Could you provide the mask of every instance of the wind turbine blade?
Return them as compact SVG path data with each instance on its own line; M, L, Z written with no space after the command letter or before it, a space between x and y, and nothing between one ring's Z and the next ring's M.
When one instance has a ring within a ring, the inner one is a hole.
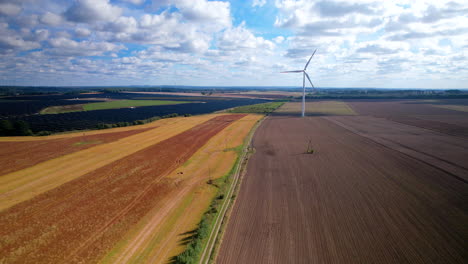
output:
M310 62L316 51L317 50L315 50L309 59L307 63L304 68L304 72L306 70Z
M294 71L284 71L279 73L294 73L303 72L303 70L296 70Z
M305 75L309 81L313 89L314 88L315 89L314 85L312 83L310 78L306 72L304 72Z

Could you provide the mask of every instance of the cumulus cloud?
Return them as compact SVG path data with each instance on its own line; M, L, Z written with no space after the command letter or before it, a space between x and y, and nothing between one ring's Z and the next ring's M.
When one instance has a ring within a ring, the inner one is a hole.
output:
M69 21L85 23L91 23L99 21L111 21L119 17L122 12L122 8L115 6L110 4L109 0L78 0L63 14Z
M47 12L41 16L40 21L42 23L51 26L56 26L62 23L63 21L62 17L61 16L50 12Z
M366 0L270 0L277 9L265 8L268 0L237 1L209 0L0 0L0 68L4 69L0 78L7 79L11 76L21 76L21 71L47 80L58 79L51 76L83 76L79 81L86 80L86 76L93 76L92 80L122 77L136 82L175 79L189 82L199 78L208 84L225 84L233 81L248 80L244 84L256 80L263 85L265 78L277 85L293 85L298 78L271 73L293 68L306 62L312 51L318 48L313 63L317 65L310 73L314 76L314 83L323 86L363 84L379 86L375 80L384 81L403 74L408 78L428 73L436 78L456 79L468 74L466 63L468 44L468 4L465 0L415 1L402 0L390 1ZM274 25L276 29L269 30L270 23L257 27L258 17L239 17L238 9L252 6L260 17L263 11L276 14ZM191 67L180 67L176 65L188 65Z
M87 37L90 35L91 35L91 31L89 29L85 28L78 28L76 29L75 30L75 34L78 38L82 38Z
M171 1L167 0L153 0L152 4L153 8L157 10L161 8L165 8L173 6L177 8L180 12L184 19L190 22L195 23L204 23L206 26L218 29L224 28L230 26L232 22L232 18L230 12L230 3L221 1L193 0L175 0Z
M0 2L0 14L8 16L14 16L20 13L22 9L21 6L17 5L13 3L7 3L9 2L4 3Z
M108 52L114 52L125 48L121 45L117 45L112 43L104 42L77 41L67 38L61 37L59 38L54 38L49 40L49 43L52 48L45 51L51 55L60 56L95 56L102 55Z
M0 39L0 53L3 53L15 51L29 50L39 48L40 44L35 41L25 39L18 33L13 31L8 28L8 24L4 23L0 23L0 35L2 36Z
M111 22L109 22L97 28L102 31L107 31L116 33L127 32L133 32L136 30L137 26L137 22L135 18L133 17L126 17L122 16Z
M285 39L283 36L277 36L279 37L275 37L273 40L274 42L278 44L282 43Z
M338 1L321 1L317 3L311 8L317 9L322 16L329 17L340 17L346 15L355 13L362 14L371 15L377 13L374 9L373 4L369 4L353 3Z
M144 3L146 1L144 0L121 0L119 1L128 2L136 5L140 5Z
M259 51L270 50L274 49L274 45L272 42L261 37L256 37L251 31L246 28L244 22L240 26L227 29L222 33L218 39L218 48L221 50L229 50L252 49L258 49Z

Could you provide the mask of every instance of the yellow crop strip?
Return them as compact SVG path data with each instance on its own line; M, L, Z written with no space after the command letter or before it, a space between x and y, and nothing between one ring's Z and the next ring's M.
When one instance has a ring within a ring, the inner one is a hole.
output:
M174 136L180 133L219 115L204 115L186 118L176 118L160 120L153 123L156 127L153 129L112 142L56 158L19 171L4 175L0 177L0 211L32 198L37 195L46 192L96 169L157 143Z
M170 257L177 255L184 250L185 246L180 245L180 240L185 237L179 235L195 229L203 214L216 194L217 190L214 186L206 184L209 179L216 179L225 175L230 171L236 160L238 154L235 149L242 145L245 138L257 121L261 119L263 115L248 115L235 122L213 137L184 164L166 176L165 180L170 181L177 186L176 190L170 194L156 207L130 231L112 251L100 261L104 263L166 263Z

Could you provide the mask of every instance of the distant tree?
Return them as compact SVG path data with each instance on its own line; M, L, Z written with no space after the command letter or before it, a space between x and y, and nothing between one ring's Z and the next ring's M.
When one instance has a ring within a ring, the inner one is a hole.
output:
M52 132L48 131L41 131L37 133L36 132L36 136L47 136L52 134Z
M446 90L445 92L449 94L458 94L463 93L459 90L455 89L450 89L452 90Z
M32 131L30 129L29 124L22 120L18 120L13 123L14 129L14 134L18 136L29 136L33 135Z
M8 136L13 135L14 131L14 128L12 122L9 120L0 120L0 136Z

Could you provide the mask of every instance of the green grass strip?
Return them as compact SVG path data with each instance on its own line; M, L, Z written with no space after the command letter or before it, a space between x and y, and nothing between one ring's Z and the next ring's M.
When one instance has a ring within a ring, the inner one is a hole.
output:
M156 100L118 100L114 101L101 102L91 103L83 105L83 109L86 111L100 110L109 109L123 108L132 107L151 106L164 105L173 105L177 104L190 103L186 101L176 101Z
M254 113L267 114L272 112L284 104L286 102L268 102L270 103L265 103L250 105L242 106L238 107L228 110L229 113Z

